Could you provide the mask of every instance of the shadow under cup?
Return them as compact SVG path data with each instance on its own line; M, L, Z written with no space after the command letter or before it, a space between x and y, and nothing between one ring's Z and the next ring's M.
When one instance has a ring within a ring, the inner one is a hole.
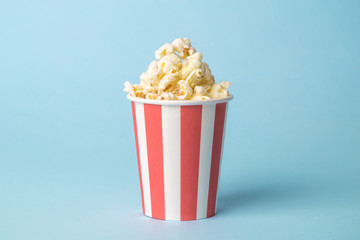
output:
M147 216L158 219L169 220L193 220L211 217L216 213L217 192L219 177L228 103L233 98L232 94L228 98L204 100L150 100L127 96L131 100L135 135L143 213Z

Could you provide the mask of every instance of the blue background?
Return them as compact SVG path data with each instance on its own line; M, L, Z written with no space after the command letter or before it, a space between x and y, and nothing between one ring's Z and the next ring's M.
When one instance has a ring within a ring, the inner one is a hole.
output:
M174 239L334 239L351 240L360 239L360 103L360 1L287 1L154 1L0 1L0 240L65 239L127 239L131 238L158 239L164 237ZM230 90L236 97L230 104L218 204L218 214L210 219L193 222L168 222L150 219L141 215L141 202L130 104L122 91L124 81L139 82L139 76L154 58L154 51L162 45L179 37L189 37L211 67L217 81L227 80L233 83Z

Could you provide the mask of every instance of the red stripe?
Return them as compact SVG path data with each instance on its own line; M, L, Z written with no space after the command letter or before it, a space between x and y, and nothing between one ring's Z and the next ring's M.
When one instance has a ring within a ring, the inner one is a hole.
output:
M211 164L210 177L209 187L208 200L207 213L207 217L211 217L215 214L216 200L218 185L219 170L221 157L222 144L223 136L224 125L226 110L226 103L217 103L216 106L215 118L214 129L213 141L212 154Z
M181 220L196 220L197 204L198 181L200 146L201 128L202 106L182 106L181 109Z
M143 191L142 181L141 168L140 160L139 149L138 137L137 126L136 118L135 103L131 101L132 107L133 120L135 136L136 146L137 155L138 167L140 182L141 193L142 205L143 213L145 214L144 202Z
M164 219L165 217L165 208L164 185L163 155L162 125L162 119L161 106L159 105L144 104L145 124L146 132L147 150L149 171L151 200L152 216L153 218Z

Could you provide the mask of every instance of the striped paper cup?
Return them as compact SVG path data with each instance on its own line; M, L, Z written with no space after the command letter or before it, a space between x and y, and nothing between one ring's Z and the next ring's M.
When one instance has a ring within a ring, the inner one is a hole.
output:
M169 220L193 220L211 217L216 213L217 192L224 136L228 102L232 99L232 95L222 99L198 100L151 100L132 97L128 95L127 99L131 100L135 135L143 213L147 216L158 219Z

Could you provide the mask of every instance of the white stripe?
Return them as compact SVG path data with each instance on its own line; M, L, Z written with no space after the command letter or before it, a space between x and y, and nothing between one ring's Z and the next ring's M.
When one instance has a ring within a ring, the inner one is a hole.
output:
M135 107L137 127L138 132L139 150L140 160L142 179L143 193L144 201L145 215L152 217L151 202L150 190L149 171L148 164L147 147L146 136L145 125L144 108L144 104L142 103L135 103Z
M165 206L165 219L170 220L180 220L180 149L181 145L180 136L180 128L181 124L180 119L180 106L162 106L162 117L163 139L164 182Z
M197 219L206 218L207 216L207 212L208 196L210 176L212 150L214 129L215 111L216 104L207 104L202 106L202 111L201 134L200 148L199 167L198 192L197 201Z
M220 161L219 168L218 180L216 197L215 208L215 214L217 211L217 203L219 188L219 184L221 172L222 164L222 158L224 150L225 131L226 129L227 114L228 106L229 103L228 102L226 103L225 112L224 124L223 133L221 149Z

